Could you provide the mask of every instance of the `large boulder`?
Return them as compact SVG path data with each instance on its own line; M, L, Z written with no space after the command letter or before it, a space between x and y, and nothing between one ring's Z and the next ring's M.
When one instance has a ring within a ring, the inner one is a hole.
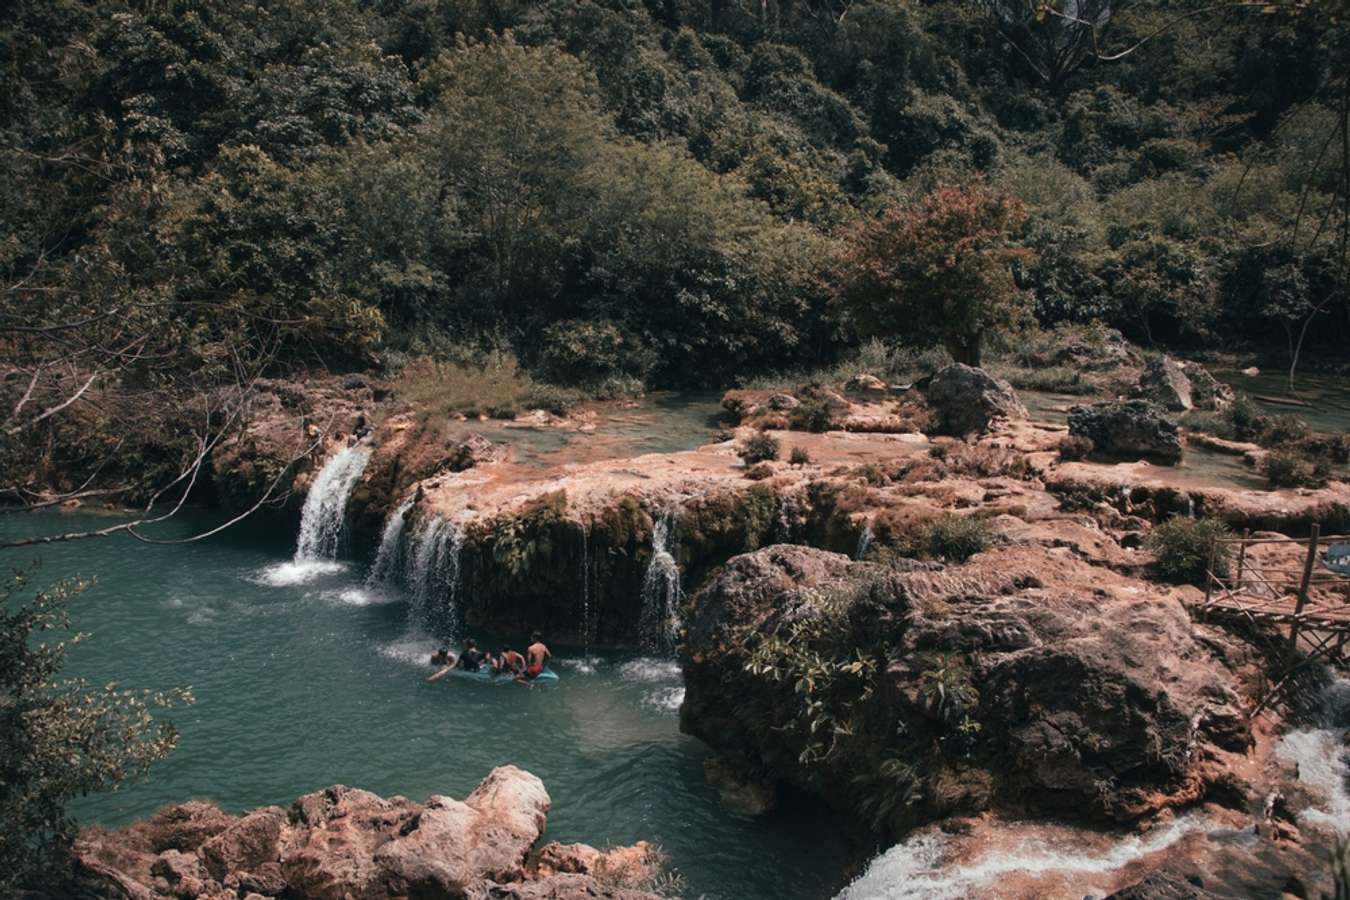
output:
M954 364L939 371L930 378L925 389L927 401L932 410L931 433L958 436L987 432L995 419L1025 419L1029 415L1011 386L981 369L962 364Z
M1122 459L1146 459L1170 465L1180 462L1182 450L1177 423L1166 416L1149 401L1136 399L1077 406L1069 410L1068 423L1070 434L1091 439L1096 455Z
M1195 407L1192 396L1192 382L1180 363L1168 356L1152 359L1146 366L1140 377L1136 393L1139 398L1147 400L1166 410L1177 412L1189 411Z
M762 776L819 797L855 817L868 816L896 830L930 818L994 811L1130 821L1169 806L1191 803L1205 790L1204 752L1214 748L1242 701L1241 682L1213 650L1221 638L1199 639L1179 596L1039 545L1009 545L985 551L957 569L901 560L887 567L801 546L774 546L736 557L690 602L682 663L686 682L681 729L746 760ZM874 804L889 803L890 818Z
M1230 406L1235 396L1232 389L1217 379L1202 365L1196 362L1183 362L1164 356L1152 360L1146 365L1133 392L1135 397L1150 401L1167 411L1184 412L1192 410L1221 410Z

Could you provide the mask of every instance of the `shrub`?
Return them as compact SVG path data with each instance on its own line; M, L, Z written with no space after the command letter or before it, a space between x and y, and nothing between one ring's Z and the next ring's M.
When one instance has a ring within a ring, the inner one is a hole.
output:
M1271 450L1266 457L1263 467L1269 487L1275 489L1286 487L1320 487L1326 485L1329 475L1329 465L1324 458L1308 458L1291 448Z
M1154 527L1146 538L1145 545L1156 557L1155 568L1162 577L1170 581L1188 583L1203 586L1208 568L1211 542L1231 537L1232 533L1228 526L1220 520L1212 518L1193 519L1182 517L1174 517ZM1227 575L1231 552L1225 545L1217 545L1214 562L1215 574L1221 577Z
M948 458L950 449L946 444L936 444L929 449L929 454L932 459L939 461L944 461Z
M518 410L514 405L508 404L498 404L488 408L487 412L490 418L500 420L512 420L519 414Z
M873 520L878 544L901 556L916 559L937 558L954 562L963 562L986 547L988 542L988 524L983 518L945 513L927 519L919 520L898 519L883 515Z
M812 461L808 451L804 447L798 446L794 446L790 452L789 457L789 463L795 466L807 465Z
M747 479L755 481L762 480L774 476L774 467L767 462L761 462L749 466L746 470L744 474Z
M747 439L741 446L739 450L739 456L748 466L761 462L777 460L780 450L780 443L778 439L769 434L762 432L757 432Z
M1283 444L1295 443L1307 437L1310 430L1308 424L1300 418L1291 414L1285 414L1269 418L1265 423L1265 427L1261 430L1259 442L1264 446L1277 446Z
M1077 435L1066 435L1059 443L1058 450L1060 459L1069 461L1085 459L1094 449L1094 445L1091 439L1085 436Z
M834 417L830 409L828 401L820 397L813 397L804 400L790 412L789 423L793 429L819 433L829 431L834 424Z
M551 385L534 385L522 395L521 403L530 408L543 409L554 415L565 416L582 401L582 396L579 392Z
M1247 394L1238 394L1227 411L1227 416L1232 428L1232 436L1240 440L1254 440L1264 431L1270 418L1261 412L1260 407Z
M944 514L925 522L924 529L928 555L950 561L962 562L985 548L988 538L988 525L983 519L952 514Z

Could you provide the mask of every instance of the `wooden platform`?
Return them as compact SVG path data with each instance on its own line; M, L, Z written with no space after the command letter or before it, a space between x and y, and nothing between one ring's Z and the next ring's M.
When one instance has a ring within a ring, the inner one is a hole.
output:
M1253 713L1264 707L1300 672L1321 661L1343 668L1350 667L1350 576L1333 572L1323 563L1323 554L1330 544L1350 543L1350 536L1321 536L1316 525L1306 540L1238 538L1211 542L1206 589L1204 600L1191 605L1192 614L1201 621L1220 621L1271 628L1286 632L1284 651L1288 659L1284 672L1259 701Z

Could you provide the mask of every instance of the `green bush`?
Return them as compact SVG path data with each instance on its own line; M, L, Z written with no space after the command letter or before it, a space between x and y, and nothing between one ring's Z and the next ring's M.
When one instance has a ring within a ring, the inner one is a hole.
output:
M1308 424L1303 420L1292 414L1283 414L1271 418L1266 421L1260 435L1260 443L1264 446L1274 447L1284 444L1295 443L1307 437L1310 431Z
M790 412L789 421L792 429L820 433L828 431L834 426L834 417L830 410L828 401L821 397L806 398L795 408Z
M1291 448L1283 448L1269 451L1262 466L1270 489L1293 487L1320 487L1326 485L1330 472L1330 466L1324 458L1309 458Z
M569 319L553 323L545 329L537 368L541 377L563 384L598 384L616 379L642 379L656 363L653 354L613 322Z
M1230 538L1233 532L1224 522L1213 518L1194 519L1177 516L1156 526L1149 534L1145 542L1146 547L1156 555L1155 567L1158 573L1169 581L1190 583L1201 586L1205 583L1212 541ZM1226 545L1217 545L1213 567L1216 575L1222 577L1228 573L1231 551Z
M739 457L749 466L761 462L776 460L780 452L780 443L778 439L769 434L762 432L756 432L743 443L739 449Z
M807 465L812 461L809 453L804 447L796 446L790 451L789 458L789 463L795 466Z
M988 526L986 521L972 516L963 516L952 514L944 514L925 522L924 531L927 555L948 561L963 562L986 547L988 540Z

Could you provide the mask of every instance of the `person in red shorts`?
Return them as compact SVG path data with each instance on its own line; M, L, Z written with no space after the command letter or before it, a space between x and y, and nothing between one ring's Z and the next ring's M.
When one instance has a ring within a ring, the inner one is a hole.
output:
M531 680L538 677L543 671L552 654L542 641L542 635L536 631L531 636L531 642L527 650L527 666L523 678Z

